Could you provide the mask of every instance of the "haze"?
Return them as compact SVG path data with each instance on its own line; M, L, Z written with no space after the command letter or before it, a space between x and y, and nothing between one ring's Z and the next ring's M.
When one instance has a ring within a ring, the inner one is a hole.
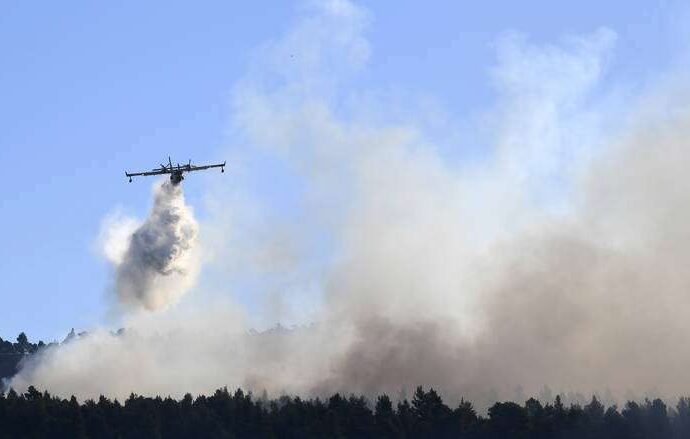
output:
M362 5L340 0L310 3L300 8L288 29L254 48L242 75L229 90L225 144L215 154L228 160L227 174L188 178L181 187L200 191L187 202L204 209L200 218L186 217L194 238L188 246L196 256L181 260L171 292L158 301L161 284L123 269L134 254L132 234L140 224L152 224L158 202L145 220L134 218L115 206L101 220L101 232L94 245L114 265L100 292L77 290L86 297L100 296L105 312L94 317L87 336L48 351L28 362L10 384L20 389L32 384L61 395L126 397L129 393L174 395L209 392L221 386L312 396L338 391L398 395L420 384L440 388L450 398L466 397L480 402L542 392L545 386L560 392L674 397L688 392L685 366L690 359L687 343L690 275L684 267L690 252L687 164L690 159L688 93L684 51L677 48L661 70L638 81L609 79L623 37L605 22L577 34L567 31L547 42L531 40L528 34L507 29L489 40L495 57L482 73L493 89L491 101L460 117L447 108L442 91L426 95L423 80L412 89L396 88L383 81L371 88L360 79L379 54L369 38L379 18ZM149 194L150 185L123 186L119 203L126 206L133 190ZM280 178L255 186L256 169L269 169ZM165 206L187 209L180 192ZM265 331L279 322L294 329ZM124 335L114 336L109 331L124 326ZM457 83L466 81L459 69Z

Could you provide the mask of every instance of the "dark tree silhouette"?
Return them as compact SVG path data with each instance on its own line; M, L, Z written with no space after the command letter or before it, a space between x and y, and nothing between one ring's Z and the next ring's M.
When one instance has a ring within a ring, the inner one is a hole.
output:
M658 399L627 403L621 412L614 406L606 408L595 396L583 408L576 404L565 407L560 398L545 405L532 397L522 405L512 402L498 402L489 408L487 417L479 416L470 403L464 400L454 409L450 409L434 389L417 388L411 401L404 399L395 405L387 395L380 395L372 405L363 397L334 395L325 400L283 396L272 401L266 396L257 399L239 389L232 393L226 388L219 389L210 396L187 394L181 399L142 396L132 393L123 403L101 396L97 401L87 400L80 404L76 398L63 399L30 386L22 395L11 389L0 395L0 438L103 438L107 439L158 438L311 438L336 437L371 438L462 438L466 439L527 438L677 439L690 437L690 398L681 398L674 410L668 410L664 402Z
M375 415L376 430L377 436L383 438L392 438L399 437L402 431L390 398L386 394L379 396L376 403L374 417Z
M528 425L527 410L514 402L498 402L490 408L488 413L490 422L491 430L502 437L525 437Z

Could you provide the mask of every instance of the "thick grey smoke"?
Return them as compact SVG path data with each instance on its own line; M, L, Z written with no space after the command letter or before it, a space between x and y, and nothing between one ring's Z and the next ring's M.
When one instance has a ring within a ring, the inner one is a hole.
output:
M148 310L158 310L175 302L193 283L198 270L198 262L195 255L198 227L191 210L185 203L181 186L172 184L167 180L155 186L153 206L146 220L127 239L128 244L122 255L115 256L113 261L116 265L115 287L120 304L129 309L142 308ZM114 239L122 239L121 235Z
M80 396L202 393L224 385L309 395L335 391L397 394L418 384L437 386L449 397L469 397L478 402L537 394L547 385L557 392L655 394L670 398L690 392L686 365L690 363L689 315L690 187L687 170L690 159L690 94L685 79L628 95L605 92L603 82L616 37L610 29L566 38L553 45L534 45L520 35L506 35L497 42L498 61L491 74L498 95L496 106L471 120L490 134L468 136L485 146L470 145L434 104L392 116L391 108L419 108L419 100L400 101L347 88L349 78L365 65L370 52L364 34L369 21L367 13L344 0L325 2L283 38L262 47L249 76L234 89L233 135L246 149L234 150L236 161L250 169L255 156L276 158L305 186L301 215L264 215L250 191L242 192L243 175L231 175L233 191L214 188L208 193L210 218L200 229L208 266L206 283L194 296L207 298L187 307L129 317L125 334L117 337L97 329L88 337L53 350L27 365L11 384L20 388L32 384L59 394ZM169 252L179 235L193 238L194 223L180 199L162 191L148 225L126 252L117 274L126 304L157 309L180 284L171 280L189 268L182 245ZM294 330L251 334L250 329L269 309L279 318L317 323ZM164 252L162 259L131 249L149 241ZM240 304L235 299L255 284L254 295ZM172 205L180 216L173 222L164 212ZM173 226L174 234L160 233L158 223ZM296 52L304 62L283 62ZM118 244L105 249L117 254ZM151 268L139 273L139 263Z

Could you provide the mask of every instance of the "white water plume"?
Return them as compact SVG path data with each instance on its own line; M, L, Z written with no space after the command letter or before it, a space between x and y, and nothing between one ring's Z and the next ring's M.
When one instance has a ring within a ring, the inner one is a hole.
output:
M197 242L198 226L191 209L185 203L181 186L165 181L155 186L153 205L146 220L126 238L124 250L120 255L113 251L118 246L111 241L106 243L105 251L110 249L110 258L116 265L115 288L119 302L126 309L160 310L175 302L194 284L199 268ZM121 241L123 237L121 233L111 233L111 239ZM132 223L128 221L123 224Z

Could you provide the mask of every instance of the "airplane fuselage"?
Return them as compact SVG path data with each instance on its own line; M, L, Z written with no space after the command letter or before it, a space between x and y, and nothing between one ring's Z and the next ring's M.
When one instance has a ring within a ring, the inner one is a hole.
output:
M173 185L177 185L182 182L183 179L184 181L183 171L181 170L173 170L170 175L170 180Z

